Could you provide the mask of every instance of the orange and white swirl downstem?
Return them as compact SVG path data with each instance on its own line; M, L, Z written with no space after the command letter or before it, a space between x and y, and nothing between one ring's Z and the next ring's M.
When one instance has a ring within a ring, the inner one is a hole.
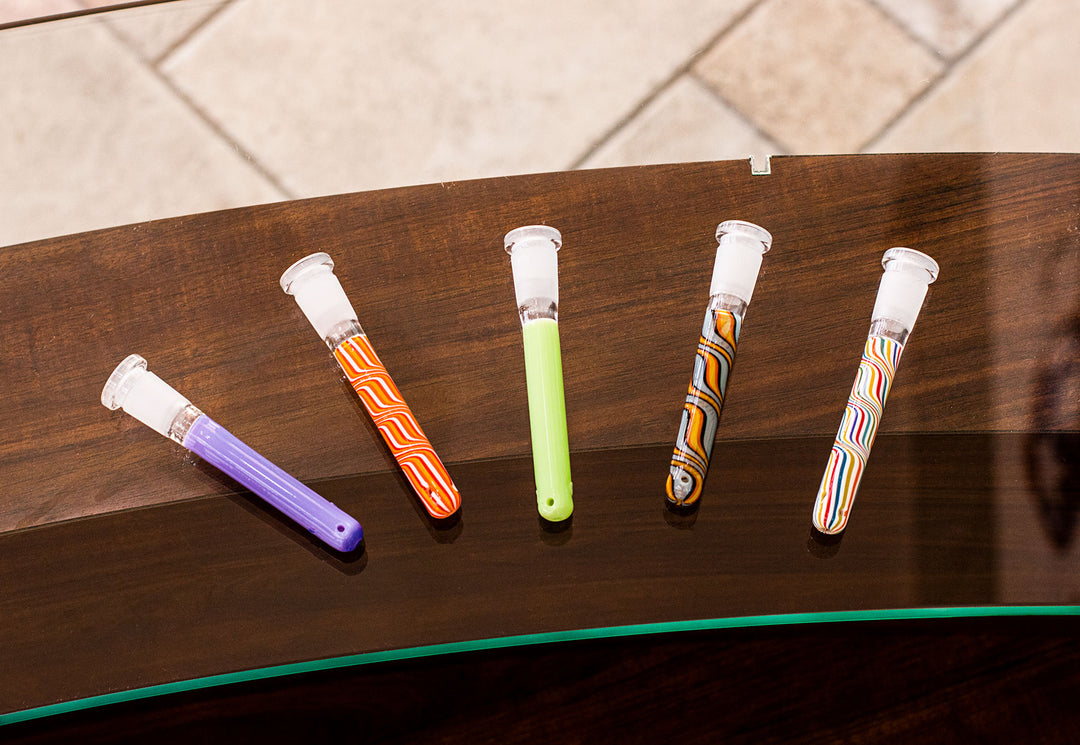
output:
M435 519L446 519L460 508L460 494L406 402L371 345L357 319L357 315L333 271L333 262L328 254L320 252L301 259L286 270L279 281L283 290L294 297L304 314L330 349L428 513Z
M858 370L814 505L812 519L814 528L822 534L833 535L844 532L864 472L903 348L919 314L929 284L937 279L939 268L936 262L926 254L907 248L898 247L887 250L881 259L884 270L880 283L870 329Z

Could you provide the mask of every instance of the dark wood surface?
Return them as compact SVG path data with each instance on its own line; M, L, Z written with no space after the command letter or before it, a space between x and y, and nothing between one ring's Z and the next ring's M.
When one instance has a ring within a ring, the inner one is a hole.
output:
M753 176L744 162L606 170L434 185L264 206L135 225L0 249L0 363L8 422L0 436L0 713L200 676L370 651L567 629L782 613L955 605L1077 604L1075 539L1080 459L1075 397L1080 299L1080 157L1045 154L774 158L772 175ZM463 491L461 521L437 526L426 519L324 347L276 280L286 265L314 250L328 251L371 339ZM244 440L358 517L367 535L365 552L335 556L177 446L97 400L108 372L130 351ZM809 540L809 511L865 338L884 249L903 244L931 253L943 267L904 355L848 535L830 547ZM775 235L744 328L706 494L698 514L677 517L663 508L663 484L705 302L718 222L731 217L759 222ZM535 515L520 334L503 232L536 221L562 229L560 321L577 510L568 531L545 531ZM1042 671L1017 661L1013 682Z
M7 383L7 425L0 436L0 531L221 492L222 484L144 426L99 404L100 389L112 368L131 351L227 428L302 480L392 469L392 460L314 332L276 282L285 267L313 250L328 251L374 345L444 460L451 463L530 452L520 333L503 233L522 224L544 222L560 228L560 317L571 449L588 450L671 443L675 435L707 294L718 221L731 218L754 220L775 234L745 324L720 437L728 439L834 435L866 334L885 248L904 244L932 254L942 266L898 371L882 432L1028 431L1040 396L1035 378L1080 310L1078 236L1080 157L1004 155L881 156L774 158L772 175L753 176L744 162L591 171L433 185L255 207L124 227L0 249L0 295L5 307L0 333L0 374ZM1049 424L1050 429L1076 429L1075 420Z
M472 653L346 669L180 694L4 728L5 742L33 745L52 743L243 743L336 741L378 743L712 743L985 743L1006 742L1072 743L1076 741L1075 686L1080 653L1073 625L1051 620L980 619L964 621L826 625L791 628L743 629L573 643Z
M246 495L192 500L9 534L0 540L0 608L5 642L0 670L0 706L13 711L167 682L299 661L478 639L620 625L791 613L943 606L1059 604L1076 582L1053 572L1035 573L1051 541L1043 523L1024 519L1037 511L1023 473L1006 475L995 488L987 464L998 452L1024 451L1026 435L887 435L879 438L877 468L868 473L848 532L838 545L820 546L809 537L809 510L830 442L822 437L724 443L719 453L740 465L727 476L710 480L699 512L684 518L667 512L654 485L669 456L665 446L574 454L578 508L569 530L551 534L540 525L531 502L509 496L527 492L533 481L528 457L459 464L454 475L471 500L457 524L437 527L410 505L408 486L396 473L315 482L317 490L365 522L367 551L346 557L333 554ZM1023 535L1002 527L1008 523L1032 525Z

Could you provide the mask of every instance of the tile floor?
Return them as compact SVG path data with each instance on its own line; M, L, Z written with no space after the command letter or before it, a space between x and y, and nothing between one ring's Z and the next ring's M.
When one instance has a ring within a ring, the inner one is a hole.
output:
M292 198L430 182L553 170L699 160L753 158L760 169L769 154L911 151L1080 151L1080 100L1072 80L1080 57L1080 21L1071 0L610 0L505 0L498 4L458 0L179 0L170 3L0 30L0 245L156 218ZM0 22L106 4L105 0L0 0Z

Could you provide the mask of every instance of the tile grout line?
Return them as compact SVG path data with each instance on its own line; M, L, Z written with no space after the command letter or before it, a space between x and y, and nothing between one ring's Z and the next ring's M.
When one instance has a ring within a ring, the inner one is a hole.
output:
M881 6L877 0L863 0L866 4L887 20L890 24L897 28L908 38L943 63L944 68L949 68L950 60L945 54L934 48L930 42L917 35L904 21L893 14L885 7Z
M696 61L725 37L759 6L769 0L757 0L732 19L700 47L693 52L690 57L641 99L637 103L630 111L609 128L566 168L568 170L578 170L593 155L639 115L682 76L690 71Z
M686 74L711 97L734 114L760 138L777 149L768 155L783 155L790 154L793 150L784 142L766 130L755 118L750 116L736 104L721 93L690 66ZM725 37L730 33L734 33L735 27L745 21L748 16L770 0L760 0L736 19L725 33L715 38L705 51L709 51Z
M752 117L743 112L739 107L718 91L707 81L702 78L694 71L690 70L688 74L694 82L701 86L711 97L733 113L740 119L759 137L778 149L773 155L784 155L792 153L792 149L775 136L768 132Z
M237 153L243 161L259 175L284 198L290 200L298 198L279 179L259 162L254 156L229 134L226 130L204 111L166 75L155 65L145 58L125 40L123 36L108 23L101 23L107 32L119 43L170 93L210 129L212 133L231 149ZM211 16L217 17L219 10ZM204 24L197 24L200 29Z
M151 66L152 72L162 83L171 92L214 132L224 143L236 151L245 162L260 175L285 198L291 200L299 197L285 186L276 175L272 173L235 139L215 120L205 112L185 93L178 88L173 81L156 68Z
M986 39L1009 21L1022 7L1026 6L1029 0L1017 0L1012 7L1003 12L999 18L973 37L971 41L957 54L952 59L947 61L945 66L935 79L930 82L924 89L909 99L906 105L886 122L880 129L860 146L856 152L863 153L877 144L917 105L940 87L962 62L971 57L974 52L982 46Z
M713 97L722 105L738 117L760 138L766 140L768 144L778 149L772 155L784 155L791 154L792 148L787 147L778 137L766 131L757 121L726 96L718 91L710 83L691 69L688 74L693 81L701 85L707 94Z
M155 58L149 61L155 67L159 67L181 47L190 41L210 23L214 19L224 11L228 6L232 4L233 0L221 0L218 6L171 44Z
M742 119L756 134L777 147L782 152L774 153L779 155L793 153L794 149L775 136L766 131L755 119L744 112L735 104L699 75L691 70L690 75L718 101ZM943 67L938 77L944 76L951 68L950 61L912 33L905 24L880 7L875 0L864 0L868 8L879 13L889 25L895 27L905 36L943 63ZM889 126L900 116L909 109L914 102L923 92L910 99L896 116L885 125ZM871 137L880 137L880 131ZM855 151L860 153L865 145Z

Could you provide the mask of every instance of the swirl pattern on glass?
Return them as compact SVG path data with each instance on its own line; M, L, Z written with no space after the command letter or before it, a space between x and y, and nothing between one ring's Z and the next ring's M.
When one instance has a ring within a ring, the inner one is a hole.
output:
M742 321L739 316L727 310L709 309L706 313L699 339L692 378L688 390L666 485L667 500L674 505L687 507L696 503L701 496L735 353Z
M451 516L460 507L460 495L455 485L381 361L372 348L365 334L358 334L344 341L335 348L334 355L406 476L431 516L440 519Z
M859 367L816 499L813 514L813 526L824 534L835 534L844 530L869 456L887 398L903 348L900 342L885 337L871 336L867 339Z

